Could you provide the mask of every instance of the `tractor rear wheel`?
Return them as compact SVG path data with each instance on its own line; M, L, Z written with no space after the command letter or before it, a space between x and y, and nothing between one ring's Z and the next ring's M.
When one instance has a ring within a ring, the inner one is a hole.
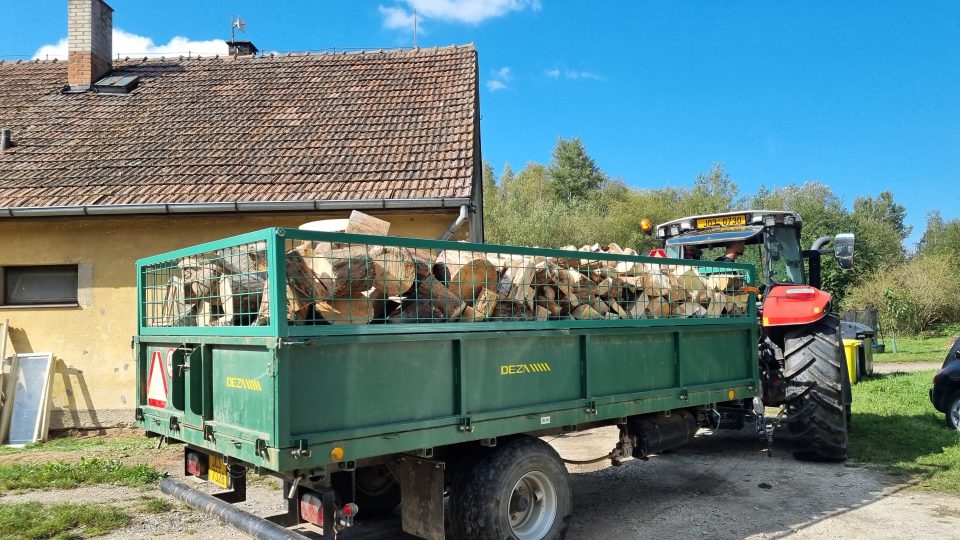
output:
M802 460L823 461L842 461L847 458L848 438L848 414L850 389L839 331L839 319L831 314L813 324L787 333L784 340L784 374L786 379L787 433L795 457Z

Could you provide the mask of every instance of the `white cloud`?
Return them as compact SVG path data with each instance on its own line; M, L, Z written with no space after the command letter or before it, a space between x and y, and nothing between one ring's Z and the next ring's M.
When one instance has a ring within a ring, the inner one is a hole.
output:
M487 89L491 92L506 89L507 85L506 83L512 79L511 67L505 66L492 71L492 78L486 82Z
M503 16L509 13L529 9L536 11L541 8L540 0L399 0L398 5L390 7L379 6L379 10L383 18L383 27L390 29L412 29L414 11L420 20L435 20L473 24L478 24L486 20Z
M412 31L414 23L414 15L399 7L389 7L379 6L378 8L383 18L383 27L389 29L408 29Z
M544 70L545 75L550 78L557 79L562 78L570 80L585 79L601 81L607 80L607 77L601 74L595 72L583 70L562 70L558 68Z
M219 40L194 41L182 36L175 36L167 44L156 45L151 38L130 33L114 27L112 38L113 57L135 56L139 57L146 56L152 57L188 55L210 55L219 54L224 55L229 52L225 41ZM67 59L68 43L66 38L62 38L57 43L45 45L39 48L33 56L38 59Z

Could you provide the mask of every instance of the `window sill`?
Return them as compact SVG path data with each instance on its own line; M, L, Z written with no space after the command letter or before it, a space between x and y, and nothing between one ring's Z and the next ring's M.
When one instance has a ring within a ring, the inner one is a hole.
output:
M0 310L4 310L8 309L13 310L36 309L39 308L43 309L52 308L75 308L79 307L79 303L65 303L61 304L45 304L23 305L8 305L0 304Z

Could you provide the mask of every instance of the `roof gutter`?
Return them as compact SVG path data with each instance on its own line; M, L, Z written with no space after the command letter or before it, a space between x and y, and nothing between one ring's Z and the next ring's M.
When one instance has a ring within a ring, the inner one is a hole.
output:
M107 205L64 206L48 207L0 207L0 218L83 216L183 214L270 212L368 210L460 208L471 203L470 198L458 198L414 199L368 199L346 200L290 201L199 203Z

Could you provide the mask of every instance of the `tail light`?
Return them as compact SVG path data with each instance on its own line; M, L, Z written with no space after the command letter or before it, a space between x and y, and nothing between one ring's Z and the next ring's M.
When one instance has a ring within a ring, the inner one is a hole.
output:
M811 299L815 297L816 293L816 289L811 287L803 287L799 288L788 288L785 293L786 297L790 299Z
M312 493L304 493L300 500L300 512L302 519L322 528L324 523L323 516L323 506L321 498L317 495Z

